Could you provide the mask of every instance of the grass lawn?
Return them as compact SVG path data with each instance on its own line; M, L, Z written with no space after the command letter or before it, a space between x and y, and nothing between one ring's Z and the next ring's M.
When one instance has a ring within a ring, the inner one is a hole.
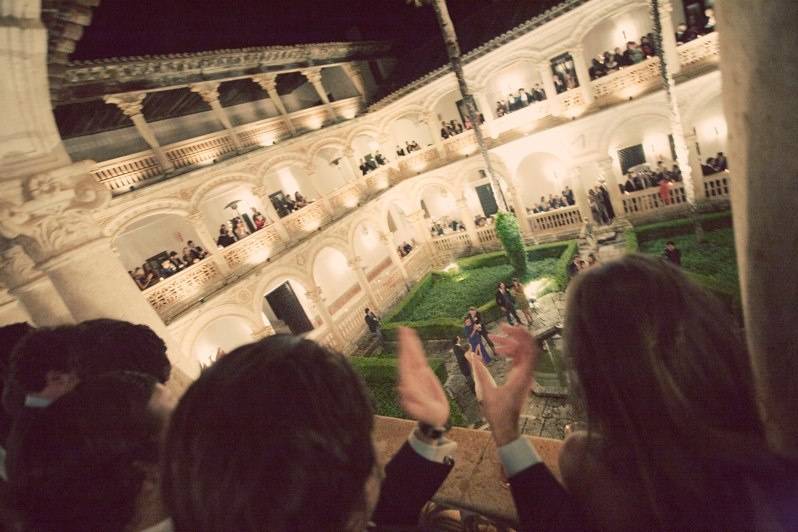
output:
M437 274L433 277L431 285L424 293L419 294L394 317L391 321L408 322L439 318L458 318L465 314L469 306L480 306L493 300L497 283L502 280L507 281L512 277L512 266L505 264L460 271L449 274ZM554 277L558 258L544 258L529 263L528 279L537 279L543 277Z

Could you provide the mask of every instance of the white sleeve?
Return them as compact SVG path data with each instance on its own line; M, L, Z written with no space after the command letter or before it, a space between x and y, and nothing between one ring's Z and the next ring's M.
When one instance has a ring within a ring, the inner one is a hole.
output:
M542 462L531 443L526 437L522 436L510 443L498 448L499 457L503 465L508 478L532 466Z
M444 463L445 459L453 456L457 448L457 443L451 440L442 438L439 445L432 445L423 441L417 437L413 431L408 438L408 442L416 453L427 460L440 463Z

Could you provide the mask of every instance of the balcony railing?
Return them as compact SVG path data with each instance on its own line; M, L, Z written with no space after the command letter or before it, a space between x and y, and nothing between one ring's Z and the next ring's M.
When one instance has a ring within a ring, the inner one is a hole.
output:
M657 86L661 83L659 58L651 57L640 63L628 67L624 67L608 75L592 81L593 96L597 101L601 98L621 101L638 95L652 88Z
M328 196L330 205L334 213L341 213L356 207L360 202L364 194L362 187L359 183L355 181L348 183L334 191Z
M533 231L542 233L549 232L555 232L576 227L581 227L582 223L582 219L578 207L574 206L569 206L546 212L529 214L528 219Z
M709 200L718 199L723 199L728 198L730 194L730 190L729 186L730 180L728 171L724 171L716 174L704 177L703 181L705 197Z
M339 350L347 352L357 340L362 336L366 329L364 317L363 309L369 306L368 300L365 294L350 296L348 303L335 319L335 324L339 331L342 337L346 339L348 345L338 346Z
M458 254L459 253L465 252L472 247L469 234L465 231L459 231L433 237L431 240L432 245L437 252L442 252Z
M415 282L431 271L432 265L427 254L427 250L424 245L418 244L408 256L402 258L403 263L411 282Z
M289 233L293 236L301 237L313 232L330 221L331 217L329 212L324 209L323 200L317 200L305 207L296 211L281 219L283 224Z
M474 133L470 130L464 130L462 133L443 141L446 157L448 159L457 159L468 156L478 151L479 148L475 138Z
M160 282L154 286L143 291L144 297L156 311L164 318L173 316L180 312L193 303L212 288L221 286L224 282L224 277L212 256Z
M683 183L676 183L669 189L668 196L668 201L664 201L660 195L659 187L653 187L643 190L630 193L624 193L623 198L624 211L628 216L632 217L652 211L666 209L674 210L684 207L687 201Z
M334 316L348 305L354 298L358 297L362 290L359 284L357 282L351 286L328 305L328 310L330 314Z
M522 130L530 128L530 124L550 115L549 105L549 99L534 103L522 109L514 111L494 120L494 127L497 133L502 133L506 131L518 130Z
M719 62L719 53L718 32L713 32L694 40L679 46L678 51L681 65L683 69L699 67Z
M263 262L285 248L286 244L280 237L274 225L275 224L271 224L227 247L222 250L221 253L225 260L228 268L232 270L244 265L254 266Z
M477 228L477 234L478 240L483 249L488 249L494 247L496 247L499 243L498 235L494 224L489 225Z
M388 259L388 261L388 266L381 270L379 274L373 278L369 278L369 282L371 286L381 310L381 312L391 307L402 297L405 292L405 287L401 273Z

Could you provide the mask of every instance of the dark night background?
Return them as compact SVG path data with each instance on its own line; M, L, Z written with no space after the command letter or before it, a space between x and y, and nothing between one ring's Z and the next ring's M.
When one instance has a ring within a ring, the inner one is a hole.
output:
M163 1L103 0L95 11L93 19L71 59L77 60L197 51L270 45L372 39L393 41L399 62L392 84L401 85L446 63L447 59L433 10L428 6L416 8L401 0L266 0L169 0ZM560 2L555 0L450 0L448 4L464 53Z

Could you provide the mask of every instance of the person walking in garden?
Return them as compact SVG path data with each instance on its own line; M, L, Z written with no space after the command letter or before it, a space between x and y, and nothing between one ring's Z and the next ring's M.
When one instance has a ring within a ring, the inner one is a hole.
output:
M508 290L504 282L499 282L497 286L497 290L495 298L497 306L503 311L509 324L513 325L513 317L520 325L522 322L516 311L513 297Z
M513 278L510 288L510 293L517 303L518 307L524 315L527 322L527 326L531 326L533 321L530 302L524 290L524 287L517 278Z
M473 352L478 356L480 356L485 364L489 364L492 360L488 354L483 341L483 337L481 333L482 325L478 323L474 323L468 315L464 320L464 333Z
M482 337L486 344L490 347L491 351L495 353L495 348L487 329L487 323L485 323L481 314L476 307L473 306L469 308L468 313L466 317L470 317L473 323L481 326L479 330Z
M381 330L381 323L378 317L369 308L365 308L365 315L364 319L367 326L371 334L382 343L383 337Z
M460 344L461 340L460 336L455 336L453 341L452 350L454 356L461 374L464 376L468 387L472 393L475 393L475 386L470 363L466 357L466 354L469 350L469 345L464 346Z
M665 260L677 266L681 267L681 253L673 241L667 241L663 255Z

